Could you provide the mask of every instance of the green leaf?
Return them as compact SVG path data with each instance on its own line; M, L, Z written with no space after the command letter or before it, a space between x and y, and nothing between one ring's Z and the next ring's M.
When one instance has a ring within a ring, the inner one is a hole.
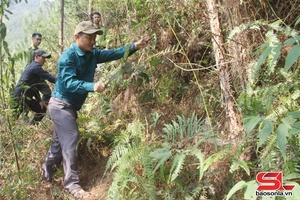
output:
M259 140L257 145L257 149L265 142L270 135L273 130L274 127L272 122L266 120L265 122L264 120L263 127L259 133L258 138L259 136Z
M214 163L220 160L225 157L225 156L229 153L225 151L227 150L223 150L223 151L218 152L210 156L206 159L204 161L202 166L204 167L202 168L200 168L199 179L200 180L202 179L205 171ZM201 162L200 165L201 167Z
M294 38L291 38L287 39L284 43L285 46L291 45L297 42L298 41Z
M266 60L266 59L269 55L273 48L269 46L263 51L263 52L259 58L257 64L258 67L262 65Z
M292 128L289 132L290 136L291 135L299 134L300 132L300 122L299 121L297 122L296 123L292 125Z
M137 75L140 77L144 79L146 83L149 83L150 82L150 78L149 78L148 74L144 73L145 72L141 72Z
M234 161L230 168L230 171L231 173L238 169L240 167L242 167L245 171L247 174L248 175L250 176L250 170L247 163L245 161L241 160L236 160L238 161Z
M283 177L283 180L287 180L300 179L300 174L298 173L293 173L289 174Z
M244 194L244 199L251 200L256 200L257 198L256 194L256 190L258 186L257 182L255 181L257 180L253 180L248 182L247 181L247 186L246 190Z
M271 49L273 50L271 52L272 60L270 64L270 67L274 67L276 64L281 53L281 48L283 47L279 44L276 44L278 45ZM270 73L274 72L272 71L274 70L270 70Z
M287 125L291 128L290 126L296 122L296 119L294 117L290 116L286 117L281 120L282 122L283 123Z
M158 168L160 168L161 165L165 165L164 164L172 155L172 154L171 150L167 147L168 148L164 147L166 148L161 148L157 149L150 154L150 155L154 160L158 160L159 161L154 170L153 171L154 174L155 172Z
M143 79L139 77L138 76L137 83L137 88L141 86L143 83Z
M179 153L181 154L176 154L174 158L170 172L169 181L171 182L175 180L178 176L183 166L185 157L186 157L186 154L184 153ZM175 167L175 171L174 169Z
M199 163L199 172L201 175L201 172L204 167L204 160L205 156L201 151L200 149L194 149L192 152L193 156L194 154L197 159L198 157ZM200 176L199 179L200 180L203 178Z
M14 13L10 11L11 10L5 9L4 9L6 12L12 15Z
M242 189L246 187L247 187L247 183L245 181L241 181L236 184L234 186L229 192L226 197L226 200L230 199L233 194L237 192L237 191Z
M276 30L281 30L281 26L282 28L281 24L282 26L283 22L281 19L277 20L274 22L268 25L271 27Z
M10 53L8 46L8 43L5 41L3 41L3 46L5 50L5 51L8 55L10 57L11 56Z
M0 24L0 29L1 39L4 40L6 36L6 27L4 23Z
M157 58L155 58L156 59L152 59L150 62L150 65L153 66L155 66L161 63L161 59Z
M250 133L261 120L261 117L257 116L254 117L253 116L249 122L245 124L246 132L247 134Z
M277 140L278 146L280 150L280 152L281 152L284 159L286 159L285 146L287 144L287 140L286 137L288 134L288 129L287 125L283 124L280 124L278 127L276 133L277 131Z
M296 45L292 47L290 51L289 51L285 61L285 69L287 72L298 59L300 55L300 45Z
M283 184L288 185L295 185L294 189L292 190L293 194L293 196L291 197L286 196L285 199L288 200L299 200L300 194L300 185L296 182L287 182Z
M300 112L289 112L286 114L288 114L294 117L295 118L299 118L300 120Z
M295 27L299 22L300 24L300 16L295 23Z

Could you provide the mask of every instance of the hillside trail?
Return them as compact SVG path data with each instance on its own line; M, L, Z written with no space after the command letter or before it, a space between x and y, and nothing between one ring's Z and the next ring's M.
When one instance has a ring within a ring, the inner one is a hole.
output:
M92 196L84 199L91 200L105 200L107 196L108 190L111 184L113 176L112 172L107 172L105 176L103 176L105 169L106 163L109 157L102 157L99 159L95 159L84 157L82 156L79 160L79 174L82 188L92 194ZM54 180L52 184L48 183L44 181L41 182L41 190L34 199L45 200L67 200L65 199L71 200L76 199L64 191L63 184L63 173L62 169L54 176Z
M91 200L106 200L109 187L110 187L113 179L113 172L107 171L105 175L104 174L106 165L110 155L110 149L107 145L100 143L98 145L95 149L89 149L84 142L79 145L77 150L78 156L78 169L81 187L92 194L92 196L84 199ZM54 175L52 183L48 183L42 178L41 173L41 169L35 173L40 179L37 184L35 188L30 187L27 189L33 191L27 199L42 200L74 200L74 197L64 190L63 183L63 166L61 166ZM38 149L36 152L41 159L37 165L42 166L44 159L45 152L47 152L49 147L50 143L45 145L45 141L50 141L52 137L53 129L53 124L48 125L43 123L40 127L28 127L30 131L38 131L38 134L33 134L31 141L38 141Z

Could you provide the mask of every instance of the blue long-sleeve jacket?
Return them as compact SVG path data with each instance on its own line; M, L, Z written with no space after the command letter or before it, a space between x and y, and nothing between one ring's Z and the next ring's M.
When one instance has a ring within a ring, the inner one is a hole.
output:
M14 95L18 97L21 97L24 92L25 88L27 91L26 87L30 87L31 90L35 90L35 86L39 84L41 84L42 81L47 80L52 83L56 83L56 78L43 69L41 65L35 61L32 61L25 69L22 73L15 88L12 93ZM36 90L34 95L37 101L40 101L40 96Z
M123 57L125 52L126 52L127 46L122 47L112 50L101 50L97 48L93 48L90 52L83 53L75 42L68 49L63 52L58 62L58 72L57 79L52 96L66 101L73 105L76 110L79 111L87 97L88 93L94 91L94 76L96 67L98 63L102 63L120 59ZM130 55L136 51L134 48L134 44L130 44Z

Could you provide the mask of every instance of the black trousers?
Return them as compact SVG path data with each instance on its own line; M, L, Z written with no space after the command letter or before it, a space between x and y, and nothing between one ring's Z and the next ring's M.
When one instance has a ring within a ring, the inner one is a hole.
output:
M32 124L36 124L43 119L47 110L46 106L42 108L39 103L34 97L34 93L38 92L33 89L29 89L25 91L24 92L22 96L18 96L14 94L11 95L10 104L10 106L13 111L13 117L17 120L23 111L30 110L34 112L35 112L33 119L28 123Z

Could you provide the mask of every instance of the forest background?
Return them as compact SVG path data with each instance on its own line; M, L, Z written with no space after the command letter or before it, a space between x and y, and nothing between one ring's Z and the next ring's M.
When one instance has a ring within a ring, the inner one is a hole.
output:
M168 1L154 0L88 0L27 0L1 0L0 75L1 84L0 95L1 116L0 143L0 199L71 199L62 189L62 168L56 174L54 183L49 185L40 180L41 166L50 143L53 126L48 115L39 126L26 126L24 119L12 120L9 105L9 95L24 68L24 57L34 31L43 33L42 48L53 55L44 68L56 76L56 65L62 49L66 49L74 40L73 32L77 23L88 18L92 11L102 12L103 25L107 28L106 48L114 48L137 40L144 34L152 37L151 44L131 57L98 66L96 79L105 81L123 66L130 66L130 70L120 75L102 94L90 94L83 109L78 113L81 136L78 151L82 187L95 194L94 199L236 199L266 199L256 196L258 184L255 176L260 172L283 172L283 183L295 186L292 196L272 196L267 199L300 199L300 161L299 62L300 48L299 22L300 0L279 1L255 0L172 0ZM22 4L22 12L17 9L15 4Z

